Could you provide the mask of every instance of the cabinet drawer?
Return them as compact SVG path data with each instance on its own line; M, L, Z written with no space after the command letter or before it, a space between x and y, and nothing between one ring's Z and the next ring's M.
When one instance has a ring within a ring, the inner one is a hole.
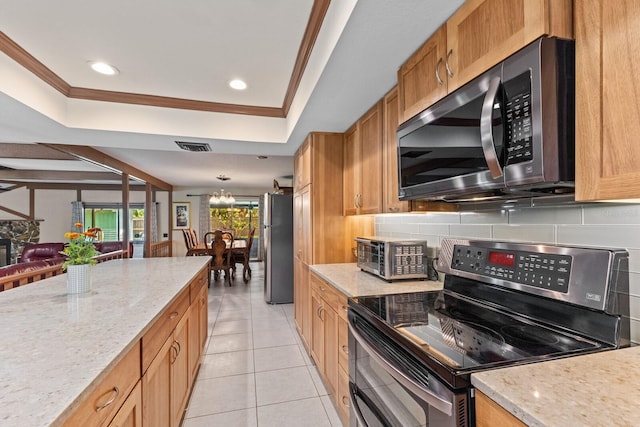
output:
M126 399L140 378L140 342L136 344L112 370L106 376L63 424L65 426L99 426L112 418Z
M339 315L346 320L346 316L347 298L342 293L314 274L312 274L310 282L311 284L311 288L315 290L322 299Z
M190 303L192 304L199 298L200 292L202 288L208 285L207 274L209 269L205 269L199 273L195 279L190 283Z
M342 424L346 426L350 425L349 423L350 403L349 382L349 378L347 372L343 369L339 367L338 390L336 397L336 406L338 409L338 413L342 421Z
M338 351L339 355L338 360L339 366L347 372L348 372L348 322L342 319L338 319Z
M182 317L186 312L190 304L190 296L189 287L180 294L180 295L161 315L155 322L149 331L142 337L142 368L143 374L147 370L152 361L158 353L166 340L175 328Z

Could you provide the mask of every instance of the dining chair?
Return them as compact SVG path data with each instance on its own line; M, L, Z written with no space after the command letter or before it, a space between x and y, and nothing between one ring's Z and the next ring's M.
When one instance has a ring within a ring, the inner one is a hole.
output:
M254 226L250 231L245 250L241 252L234 252L232 261L233 265L234 273L235 278L235 274L236 264L239 263L243 265L243 280L246 284L251 277L251 270L248 262L250 255L251 248L255 233L256 229Z
M227 250L227 243L223 237L223 233L219 230L214 231L214 237L211 243L212 255L209 266L209 287L211 283L211 273L214 272L214 280L217 280L221 271L225 271L225 276L224 280L229 282L230 287L231 285L232 272L231 261L231 250Z

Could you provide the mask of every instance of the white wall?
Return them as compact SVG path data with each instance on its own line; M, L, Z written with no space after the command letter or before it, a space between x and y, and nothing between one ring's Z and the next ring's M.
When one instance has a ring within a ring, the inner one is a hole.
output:
M640 344L640 204L586 204L557 207L535 208L521 208L480 212L411 214L376 215L376 234L380 236L415 238L426 239L429 247L439 247L443 238L451 237L467 239L472 238L507 241L529 241L564 245L623 248L629 251L629 259L631 306L630 312L632 341Z

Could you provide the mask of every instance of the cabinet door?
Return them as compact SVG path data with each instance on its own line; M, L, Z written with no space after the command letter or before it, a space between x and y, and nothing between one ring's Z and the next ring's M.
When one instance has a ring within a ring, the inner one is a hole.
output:
M189 331L193 326L190 321L190 312L193 307L190 308L177 325L173 335L174 339L174 355L172 359L172 425L176 427L179 426L189 395L191 379L189 364Z
M303 263L308 265L313 262L313 254L312 249L313 245L312 234L313 230L312 223L312 214L311 186L307 186L301 195L302 229L302 255L301 259Z
M338 409L338 413L341 419L344 426L349 426L350 408L349 378L347 371L341 367L339 368L338 385L338 390L336 396L336 406Z
M636 60L640 54L640 38L637 30L640 23L640 3L632 0L619 0L614 7L604 7L601 1L589 0L575 0L576 32L576 200L637 199L640 195L640 145L635 142L635 136L640 134L640 112L635 101L640 95L640 65Z
M482 393L476 390L476 400L475 404L476 412L476 427L491 427L495 426L508 427L525 427L526 425L495 402Z
M311 290L311 323L312 327L311 334L311 355L315 361L320 372L324 372L324 353L325 355L324 346L324 325L321 311L324 310L321 297L313 290Z
M205 285L201 290L201 291L198 303L199 305L199 317L198 321L199 341L199 352L198 359L201 355L204 350L209 336L208 323L208 289Z
M203 286L198 293L191 306L189 313L189 361L190 377L193 382L195 378L207 337L208 320L207 305L208 301L207 294L207 287Z
M309 268L307 264L302 263L300 272L301 276L301 282L300 292L301 306L302 326L303 330L302 337L303 343L309 352L311 351L310 346L311 346L312 332L313 325L311 320L312 314L311 290L309 284Z
M383 112L383 201L382 208L384 213L407 212L409 209L409 202L398 200L398 167L397 144L397 130L399 123L399 112L398 89L394 88L384 97Z
M360 195L358 203L358 214L372 214L381 213L382 209L382 170L383 164L382 159L383 155L382 140L382 102L378 102L375 106L364 115L360 120L360 144L361 142L359 169Z
M445 62L448 68L448 92L451 92L542 35L555 35L571 38L573 34L571 7L571 0L468 0L447 22L447 52Z
M294 164L295 171L294 172L294 190L296 191L311 183L311 178L312 174L311 167L311 160L310 137L308 137L306 141L302 144L296 153Z
M115 416L109 424L109 427L142 427L142 401L141 382L139 381L118 411Z
M143 401L143 423L145 426L172 427L171 401L172 393L172 377L171 372L174 352L173 348L173 336L169 336L154 359L152 361L143 377L142 383Z
M447 94L447 76L445 67L446 45L447 32L444 25L430 37L398 70L399 108L401 122L405 122Z
M357 123L345 133L344 142L344 160L343 183L343 207L345 215L354 215L358 213L359 200L360 194L360 170L359 166L361 161L361 151L359 126Z
M327 303L323 301L323 308L320 312L322 318L324 338L324 375L330 394L335 396L338 388L338 368L339 364L338 359L338 317L335 311L329 307Z

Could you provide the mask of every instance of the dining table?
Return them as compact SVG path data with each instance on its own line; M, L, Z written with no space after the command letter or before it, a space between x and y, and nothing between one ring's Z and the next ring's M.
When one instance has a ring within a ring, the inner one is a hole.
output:
M249 249L247 246L247 241L243 239L238 239L231 242L227 241L227 248L225 253L229 253L233 255L242 255L243 259L243 282L247 284L251 276L251 271L249 263L250 258ZM199 243L199 244L187 250L187 256L213 256L214 254L212 247L206 243Z

